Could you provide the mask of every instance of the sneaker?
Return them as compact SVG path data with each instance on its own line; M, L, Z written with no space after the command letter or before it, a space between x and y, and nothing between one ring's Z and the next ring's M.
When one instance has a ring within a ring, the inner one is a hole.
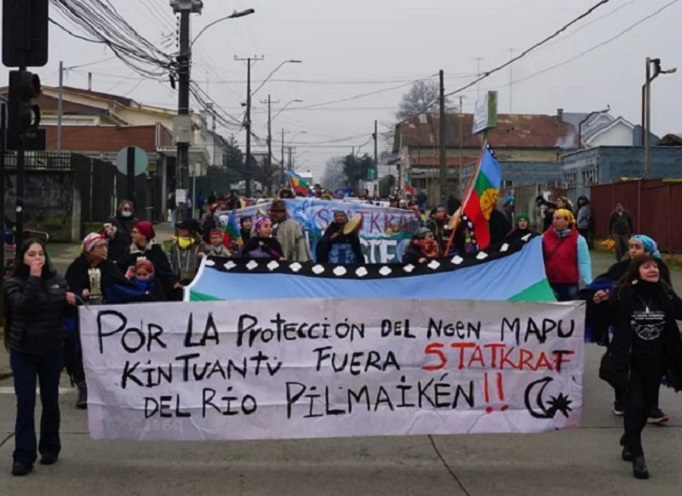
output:
M14 462L12 468L12 475L17 476L24 476L31 472L34 466L20 462Z
M45 465L51 465L57 462L58 458L58 454L46 453L41 456L40 464Z
M661 410L657 408L652 411L647 421L648 423L661 425L669 421L669 417Z
M624 406L621 404L616 402L616 404L615 402L612 410L613 414L613 415L621 417L624 416Z

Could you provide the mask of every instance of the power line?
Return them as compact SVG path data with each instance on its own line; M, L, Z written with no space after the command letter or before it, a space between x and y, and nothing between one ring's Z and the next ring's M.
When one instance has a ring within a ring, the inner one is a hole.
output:
M433 74L424 78L411 81L408 83L366 93L359 94L354 96L315 104L293 107L291 107L292 111L294 109L300 110L303 109L307 109L349 101L351 101L370 96L377 94L386 92L391 91L409 86L413 84L418 81L428 80L434 78L437 74Z
M641 24L658 15L671 6L680 1L681 0L673 0L670 2L651 14L641 19L623 30L613 37L590 48L571 58L525 77L514 81L513 84L525 81L545 73L574 61L583 56L614 41L628 33Z
M563 37L545 45L537 48L536 52L544 49L566 40L572 37L583 30L596 23L615 14L621 10L640 0L631 0L626 3L603 15L577 28L572 32L567 34Z
M594 11L610 2L612 0L601 0L586 11L563 26L555 32L541 41L533 45L508 61L484 73L484 74L456 90L445 94L445 97L454 95L476 85L481 81L487 78L526 56L534 50L560 35L572 26L593 13ZM433 103L429 107L435 104L439 100L435 99Z

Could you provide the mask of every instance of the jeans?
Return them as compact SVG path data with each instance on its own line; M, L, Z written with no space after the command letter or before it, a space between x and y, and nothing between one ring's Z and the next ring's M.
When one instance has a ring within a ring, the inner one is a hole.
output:
M614 234L613 237L615 242L616 260L619 262L628 252L629 247L628 243L631 238L631 234L623 234L625 235L618 234Z
M15 450L13 456L15 462L32 465L36 459L38 449L41 454L59 454L61 447L59 434L60 416L58 391L60 376L64 363L64 350L59 351L45 355L35 355L14 351L10 351L10 362L14 377L14 386L17 399L17 414L15 428ZM39 382L42 407L40 427L40 441L37 446L34 416L34 412L36 401L36 386Z
M576 284L551 284L551 287L556 297L557 301L561 302L568 301L572 301L576 299L578 295L579 286Z
M641 434L653 409L657 405L658 392L663 372L652 370L640 370L636 368L632 368L630 375L625 407L624 422L624 434L621 440L621 444L628 447L634 457L643 456Z

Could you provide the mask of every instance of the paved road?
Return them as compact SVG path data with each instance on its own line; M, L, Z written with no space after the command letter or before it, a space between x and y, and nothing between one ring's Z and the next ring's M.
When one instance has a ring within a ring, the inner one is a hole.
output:
M346 495L483 496L503 494L512 496L615 495L643 495L678 496L682 490L682 465L679 448L682 443L682 402L667 390L662 392L661 406L673 417L669 426L646 428L644 438L652 479L644 482L633 479L629 465L621 461L618 443L622 421L610 413L612 396L607 386L596 378L600 350L591 345L587 352L584 392L584 413L582 426L575 430L535 435L491 435L388 437L295 441L152 443L89 440L86 413L73 409L74 395L67 383L63 382L63 455L55 466L45 467L38 465L35 472L24 479L9 476L14 412L10 380L0 381L0 496L171 496L192 494L211 495ZM610 257L595 254L595 273L602 271L611 261ZM674 284L682 288L682 272L673 272Z

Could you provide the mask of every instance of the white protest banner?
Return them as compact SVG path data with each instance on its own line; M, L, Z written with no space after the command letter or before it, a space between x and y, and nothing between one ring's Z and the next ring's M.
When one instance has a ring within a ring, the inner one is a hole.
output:
M315 255L317 243L333 220L335 211L345 211L349 218L361 214L363 219L359 235L363 253L368 263L384 263L399 262L413 234L419 226L418 219L414 212L408 210L376 206L372 204L339 200L323 200L312 198L285 199L288 216L300 225L310 244L311 253ZM267 213L270 207L270 201L236 210L235 215L238 220L245 216L256 218ZM224 227L230 215L226 213L218 217L220 222Z
M89 396L88 414L91 437L142 440L261 439L468 433L528 433L575 427L579 422L582 406L584 308L579 304L549 304L491 301L413 300L272 300L87 307L80 310L81 336Z

